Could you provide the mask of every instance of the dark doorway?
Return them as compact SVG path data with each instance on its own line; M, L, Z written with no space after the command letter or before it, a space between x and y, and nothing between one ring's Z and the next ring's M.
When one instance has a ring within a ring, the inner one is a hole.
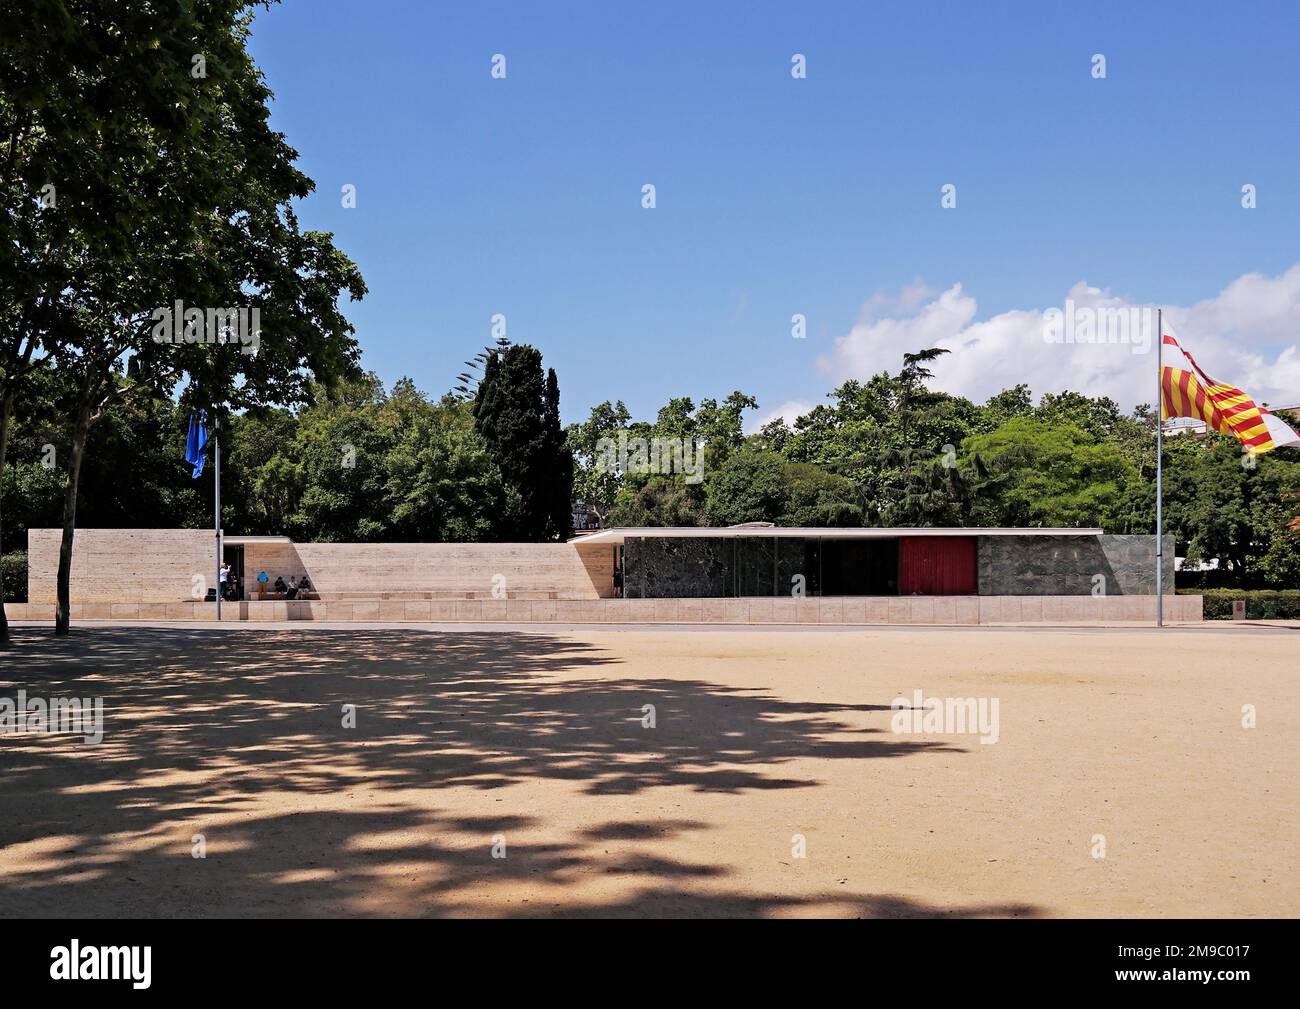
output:
M229 600L244 600L244 545L227 545L223 543L222 549L224 562L229 565L230 569L225 598Z
M821 539L821 596L898 595L899 545L897 538L883 539Z

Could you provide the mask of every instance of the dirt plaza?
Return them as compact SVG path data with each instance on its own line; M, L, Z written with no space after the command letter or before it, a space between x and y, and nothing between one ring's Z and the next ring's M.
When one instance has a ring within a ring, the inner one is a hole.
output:
M69 733L9 732L0 736L0 914L7 916L843 916L847 917L1294 916L1300 901L1296 856L1300 817L1298 629L1280 625L1202 625L1179 628L755 628L147 626L83 625L60 641L44 626L17 627L15 647L0 655L0 696L103 698L103 741L93 744ZM921 691L924 698L985 700L1000 724L984 735L897 716Z

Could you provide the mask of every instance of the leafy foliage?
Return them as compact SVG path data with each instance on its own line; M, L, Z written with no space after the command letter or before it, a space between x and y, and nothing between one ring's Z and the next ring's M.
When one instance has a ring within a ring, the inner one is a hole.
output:
M972 435L963 441L963 465L973 466L975 458L981 459L991 473L1007 478L998 495L979 509L991 526L1098 526L1114 529L1114 514L1128 483L1137 477L1135 467L1116 444L1102 441L1076 425L1020 415L987 434Z
M408 379L400 379L387 394L373 375L346 385L337 396L323 396L295 417L286 410L246 416L235 421L227 476L229 509L223 521L254 533L287 534L304 541L345 542L457 542L495 538L505 498L502 479L474 425L469 405L449 395L433 403Z
M1233 619L1233 602L1240 599L1246 603L1246 619L1252 620L1267 619L1300 619L1300 590L1281 590L1206 589L1196 588L1181 591L1204 595L1203 613L1204 619Z
M4 469L7 426L22 381L46 364L57 381L55 402L67 436L56 632L68 631L70 573L82 471L92 432L118 404L181 395L187 405L206 408L215 423L233 410L303 403L316 383L331 385L356 372L359 352L338 302L343 292L358 300L366 291L359 271L325 233L300 230L292 202L310 194L314 184L295 165L297 154L269 124L271 93L247 50L251 15L246 2L73 4L46 0L0 9L8 29L0 39L0 128L4 129L0 179L0 397L0 470ZM256 354L222 341L162 341L157 310L179 305L200 313L226 307L259 314Z
M572 517L573 457L560 424L558 381L552 368L543 378L541 353L528 345L513 345L488 357L472 410L476 426L502 476L508 493L501 529L511 540L542 541L566 538L571 533Z
M1143 404L1126 416L1112 400L1068 392L1044 395L1037 404L1024 384L1000 392L981 405L928 388L925 365L931 356L906 354L901 372L844 383L823 403L790 424L777 419L745 438L737 420L757 403L740 392L728 397L727 423L713 429L702 485L687 483L682 474L595 473L595 445L600 434L639 436L699 436L704 427L690 398L672 398L650 423L632 420L623 404L604 403L567 433L575 450L575 487L614 505L603 516L607 525L698 525L766 521L788 526L876 524L888 526L1097 526L1116 533L1153 533L1155 526L1154 414ZM1300 583L1300 455L1288 449L1270 453L1247 465L1236 442L1213 434L1207 438L1173 437L1165 439L1165 530L1175 534L1181 555L1218 564L1215 577L1233 584L1286 587Z
M25 602L27 598L27 552L14 552L8 554L0 555L0 577L4 580L5 584L11 586L12 599L17 602Z

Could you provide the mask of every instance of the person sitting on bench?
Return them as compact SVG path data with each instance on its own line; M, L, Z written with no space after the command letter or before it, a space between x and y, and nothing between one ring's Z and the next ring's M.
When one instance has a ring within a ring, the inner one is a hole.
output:
M299 589L296 579L291 575L285 597L288 600L296 599Z

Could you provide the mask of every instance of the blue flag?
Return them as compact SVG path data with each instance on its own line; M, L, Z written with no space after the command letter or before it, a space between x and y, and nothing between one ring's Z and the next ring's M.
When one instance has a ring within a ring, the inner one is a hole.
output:
M205 453L208 437L205 412L191 412L184 460L193 466L192 479L200 476L203 470L206 457Z

